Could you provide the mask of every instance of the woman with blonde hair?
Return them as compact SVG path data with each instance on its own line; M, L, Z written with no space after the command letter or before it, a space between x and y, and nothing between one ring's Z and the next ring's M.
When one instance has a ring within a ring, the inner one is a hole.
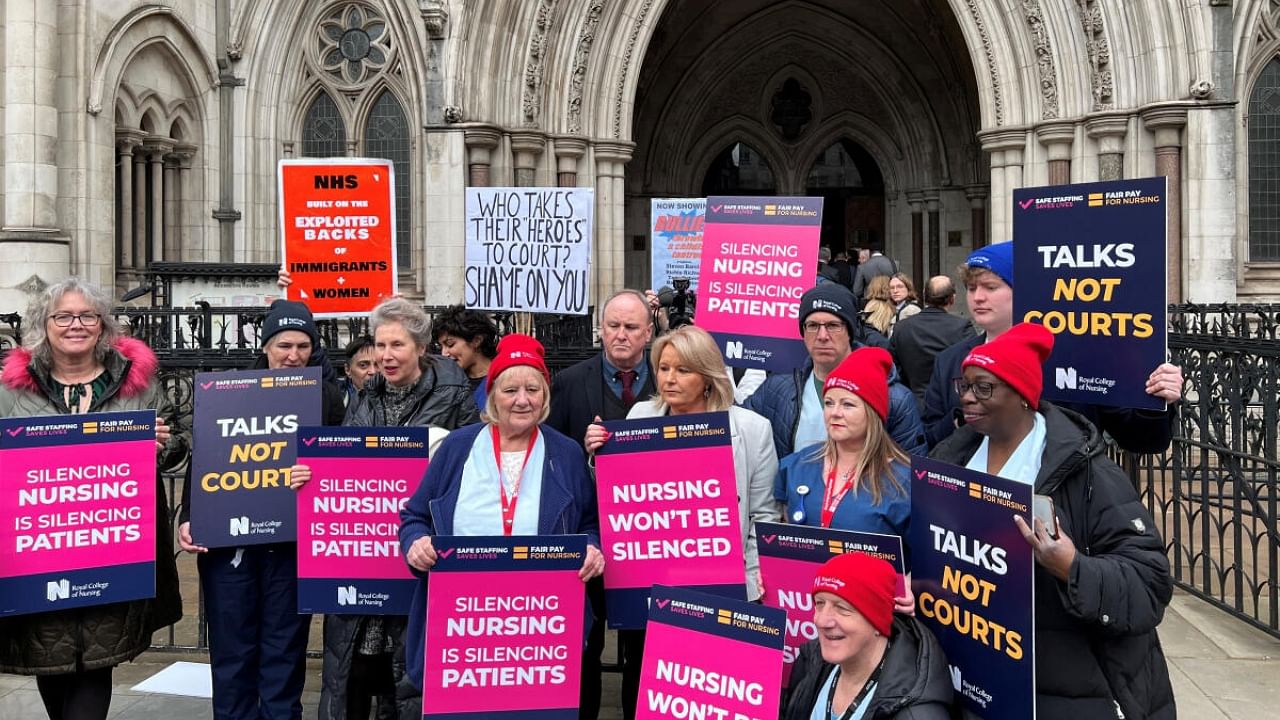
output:
M864 295L865 302L862 313L866 323L884 335L888 337L897 309L891 299L889 288L890 280L889 276L877 276L870 281Z
M749 599L756 600L761 594L755 522L776 522L781 515L771 493L777 464L771 425L762 416L734 404L734 393L719 349L710 335L697 326L688 325L661 336L652 345L650 360L657 393L652 399L635 403L628 415L629 419L727 411L729 416L740 524ZM637 668L642 665L643 631L624 631L624 666ZM630 673L625 670L622 694L624 717L633 719L638 695L639 672ZM592 454L608 440L608 434L601 424L591 424L587 429L584 445Z
M899 272L889 278L888 287L890 299L894 306L895 312L889 327L889 335L891 336L899 322L917 314L923 310L911 279L904 273Z
M823 389L823 406L827 437L824 442L793 453L781 461L774 491L775 500L786 504L786 519L792 523L901 536L908 570L911 552L907 544L910 521L910 460L884 429L889 405L888 377L893 364L890 354L879 348L864 347L854 351L827 377ZM904 597L896 598L898 612L911 613L913 604L909 590Z

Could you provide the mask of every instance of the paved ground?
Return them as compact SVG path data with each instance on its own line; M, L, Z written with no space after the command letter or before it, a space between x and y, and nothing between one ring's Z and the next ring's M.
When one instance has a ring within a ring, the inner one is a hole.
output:
M1159 631L1167 654L1181 718L1193 720L1242 720L1276 716L1280 698L1280 641L1187 594L1177 593ZM176 660L202 660L200 656L179 655L172 653L148 653L136 662L118 668L115 677L117 685L110 717L125 720L211 720L212 714L207 700L136 693L129 688ZM0 718L7 720L38 720L45 717L33 679L0 674ZM319 660L310 664L304 701L308 720L315 717L319 683ZM616 720L622 716L617 706L618 676L606 675L606 698L616 699L601 712L601 720Z

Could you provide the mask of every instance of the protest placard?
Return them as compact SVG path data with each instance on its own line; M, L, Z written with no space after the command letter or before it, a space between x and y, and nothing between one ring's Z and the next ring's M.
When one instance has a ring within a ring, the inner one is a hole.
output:
M490 310L506 310L582 315L588 312L594 205L594 191L589 188L564 188L468 187L466 191L466 236L464 298L467 308Z
M953 683L965 707L980 717L1034 718L1035 709L1033 553L1012 519L1016 513L1031 523L1032 486L919 457L913 457L911 546L912 550L912 587L916 596L917 616L936 635L950 663Z
M720 718L724 720L771 720L779 715L781 688L783 637L786 614L781 610L714 595L658 585L653 588L653 601L649 610L636 713L637 720L680 718Z
M674 287L674 281L679 278L689 279L689 291L697 292L702 249L706 202L706 198L664 199L651 199L651 288Z
M154 597L157 541L156 446L156 413L151 410L72 415L7 418L0 421L0 539L0 616L26 614Z
M697 324L712 334L730 366L789 372L808 359L801 337L798 320L800 300L804 292L815 285L817 274L817 252L821 234L822 198L709 197L707 203L700 269L700 294L696 317Z
M1014 245L1015 319L1042 324L1055 334L1055 347L1044 367L1044 397L1051 400L1158 410L1165 409L1164 399L1145 393L1146 378L1167 357L1166 244L1166 178L1159 177L1061 186L1017 189L1014 194Z
M395 295L397 284L395 186L392 161L381 159L345 158L337 159L287 159L278 161L278 181L283 265L291 272L292 284L284 290L286 299L303 301L317 317L367 315L380 300Z
M849 552L859 552L891 562L898 575L897 596L904 597L906 589L902 538L892 535L842 530L813 526L758 522L755 526L759 553L761 578L765 588L764 605L787 611L785 652L784 687L788 683L792 665L802 644L817 638L817 630L813 621L812 586L817 569L834 556Z
M400 512L420 483L428 466L428 429L424 427L303 427L298 430L298 463L309 467L312 479L297 492L298 612L303 613L352 614L407 614L417 582L400 554L399 536Z
M728 412L720 412L605 422L611 437L595 454L602 544L606 562L604 581L609 628L641 628L648 619L649 586L660 584L692 588L745 600L745 570Z
M575 720L578 716L582 647L586 619L584 582L577 576L585 560L586 535L565 536L481 537L437 536L432 539L438 558L430 573L423 686L423 719L438 720L498 719Z
M195 377L192 465L191 470L191 534L196 543L210 548L294 541L296 537L296 496L289 486L289 473L296 459L296 430L303 425L318 425L321 418L321 369L317 367L199 373Z

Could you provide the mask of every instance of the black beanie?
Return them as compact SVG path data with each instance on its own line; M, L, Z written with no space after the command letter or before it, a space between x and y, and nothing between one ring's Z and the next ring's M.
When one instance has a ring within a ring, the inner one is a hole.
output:
M837 316L844 322L850 335L855 333L855 324L856 303L853 293L847 288L837 283L827 282L816 286L804 293L800 301L799 320L801 335L804 335L804 324L807 317L814 312L827 312Z
M308 335L314 345L318 346L319 342L318 332L311 312L305 305L299 302L278 299L273 302L269 308L263 326L261 341L264 347L275 334L283 331L292 330L302 332Z

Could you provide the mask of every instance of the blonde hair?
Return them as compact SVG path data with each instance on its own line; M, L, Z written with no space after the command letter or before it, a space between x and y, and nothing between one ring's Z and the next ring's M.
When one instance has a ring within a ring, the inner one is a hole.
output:
M909 457L890 436L880 415L859 396L866 419L866 435L855 465L856 484L853 490L855 494L862 489L869 492L873 504L880 504L887 490L891 489L899 495L904 495L906 490L892 472L892 462L910 463ZM821 459L832 467L837 466L838 450L835 443L828 435L825 442L815 445L810 459Z
M505 369L495 377L486 395L485 406L481 414L481 421L495 424L497 417L496 393L494 391L502 377L516 368L526 368L535 376L542 390L544 401L543 407L538 420L539 425L545 422L549 416L550 410L550 388L545 376L534 367L527 365L514 365Z
M896 305L892 302L889 291L889 276L877 276L869 282L864 295L867 301L864 308L867 323L883 334L886 334L896 315Z
M703 329L689 325L662 335L653 343L650 359L656 385L660 357L668 345L674 349L682 365L699 374L707 384L706 404L708 412L728 410L734 404L734 395L721 354L713 338ZM669 408L659 392L653 398L659 411L665 413Z

